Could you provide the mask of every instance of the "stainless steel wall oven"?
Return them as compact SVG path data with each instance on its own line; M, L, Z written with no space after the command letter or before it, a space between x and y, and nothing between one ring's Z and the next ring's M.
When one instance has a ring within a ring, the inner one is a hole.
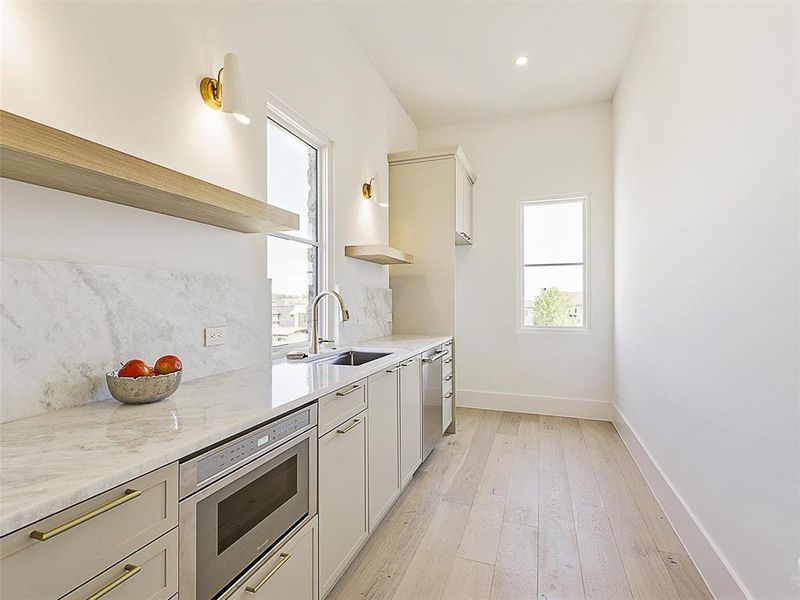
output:
M270 550L280 541L311 519L317 513L317 407L310 405L188 459L180 464L180 596L182 600L205 600L224 598L268 558Z

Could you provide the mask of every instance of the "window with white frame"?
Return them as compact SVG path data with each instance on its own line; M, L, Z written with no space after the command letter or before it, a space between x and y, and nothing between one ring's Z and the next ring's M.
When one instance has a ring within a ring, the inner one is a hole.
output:
M578 330L587 328L588 303L587 276L587 228L586 223L588 196L570 196L528 200L521 201L520 214L521 245L520 288L520 319L523 330L550 329Z
M323 284L325 259L324 210L320 192L323 187L321 177L325 147L323 143L287 122L269 118L267 122L267 195L269 203L299 215L299 231L271 234L268 238L268 275L272 281L272 352L283 352L308 343L309 339L311 302Z

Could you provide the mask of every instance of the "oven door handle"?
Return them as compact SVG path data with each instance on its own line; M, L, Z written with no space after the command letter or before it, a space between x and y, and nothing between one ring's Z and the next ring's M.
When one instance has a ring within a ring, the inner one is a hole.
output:
M280 555L281 559L272 570L270 570L267 574L259 583L254 586L248 586L244 589L249 593L256 593L277 573L279 569L285 565L292 555L288 553L281 553Z

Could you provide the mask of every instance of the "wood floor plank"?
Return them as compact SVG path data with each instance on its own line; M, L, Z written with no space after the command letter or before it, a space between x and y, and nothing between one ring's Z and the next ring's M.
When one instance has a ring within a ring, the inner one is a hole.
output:
M581 420L581 427L593 464L603 500L633 597L637 600L679 600L677 591L658 551L637 504L631 493L613 456L607 437L607 431L600 422Z
M632 596L608 518L604 508L585 504L574 503L573 507L584 588L587 600L632 600Z
M559 417L547 416L540 416L539 443L539 461L540 469L545 469L553 471L565 471L565 463L560 430Z
M691 559L685 553L680 553L660 552L670 574L681 600L715 600L702 577Z
M559 420L564 456L570 489L571 498L573 502L595 506L602 506L602 499L586 444L580 429L580 420L568 418L560 418Z
M478 492L471 508L468 520L464 530L456 556L462 558L494 565L496 558L502 525L505 502L505 497L492 494Z
M531 600L537 597L537 576L538 534L536 528L518 524L505 522L503 523L491 590L490 600Z
M505 412L503 411L497 434L516 436L518 435L519 427L521 419L521 413Z
M539 432L540 424L539 415L529 414L521 414L517 439L517 446L521 448L528 448L538 450L539 444Z
M477 493L483 471L500 422L501 413L494 411L485 411L476 431L473 436L466 455L451 484L444 495L443 500L471 505Z
M658 549L662 551L686 554L684 547L651 490L635 461L614 427L612 423L601 423L600 426L606 433L614 456L626 482L640 509Z
M502 434L498 433L495 437L479 484L478 491L505 496L508 491L514 459L516 442L516 435Z
M489 457L497 455L496 438L513 434L500 432L505 414L489 411L458 408L457 433L443 437L326 600L462 600L476 598L496 600L603 599L614 600L713 600L682 546L682 552L660 552L630 485L630 465L619 453L607 424L579 421L580 438L569 419L545 417L543 448L550 458L545 463L560 468L539 470L540 417L521 414L515 438L507 497L477 490L488 481L483 479ZM573 483L576 474L585 472L580 436L588 454L603 506L574 500L592 496ZM447 502L442 499L450 492L470 502ZM558 424L559 444L553 437L553 423ZM620 562L630 589L625 593ZM494 502L504 502L502 512Z
M506 497L506 505L504 513L504 521L535 527L538 527L538 507L539 503L538 484L539 477L538 456L538 449L519 448L515 450L508 493Z
M539 524L538 547L538 597L542 600L584 600L584 594L578 550L567 476L565 472L539 469Z
M456 557L452 567L441 600L489 600L492 583L493 567L489 565Z
M470 512L470 506L460 503L440 502L436 512L411 559L411 563L402 578L393 598L397 600L423 599L438 600L444 591L452 564Z

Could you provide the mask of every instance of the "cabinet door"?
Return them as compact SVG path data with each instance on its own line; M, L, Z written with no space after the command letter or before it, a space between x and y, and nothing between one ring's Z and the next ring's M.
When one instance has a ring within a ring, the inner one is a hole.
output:
M308 523L281 547L243 584L231 595L230 600L318 600L316 573L317 520L313 520Z
M457 239L465 232L464 211L464 186L463 181L465 176L463 172L456 163L455 168L455 231L457 235Z
M473 185L469 177L464 173L462 173L463 188L462 199L463 231L467 234L469 243L472 243L473 233Z
M400 471L401 487L404 487L416 469L421 464L422 452L422 406L421 383L421 357L417 356L404 362L400 374Z
M368 439L368 474L370 531L374 530L397 496L399 489L399 418L398 377L401 367L396 366L369 377L368 388L368 410L369 416Z
M318 463L319 482L318 499L320 550L320 583L322 595L326 594L357 553L368 535L367 506L367 410L337 426L319 440Z

